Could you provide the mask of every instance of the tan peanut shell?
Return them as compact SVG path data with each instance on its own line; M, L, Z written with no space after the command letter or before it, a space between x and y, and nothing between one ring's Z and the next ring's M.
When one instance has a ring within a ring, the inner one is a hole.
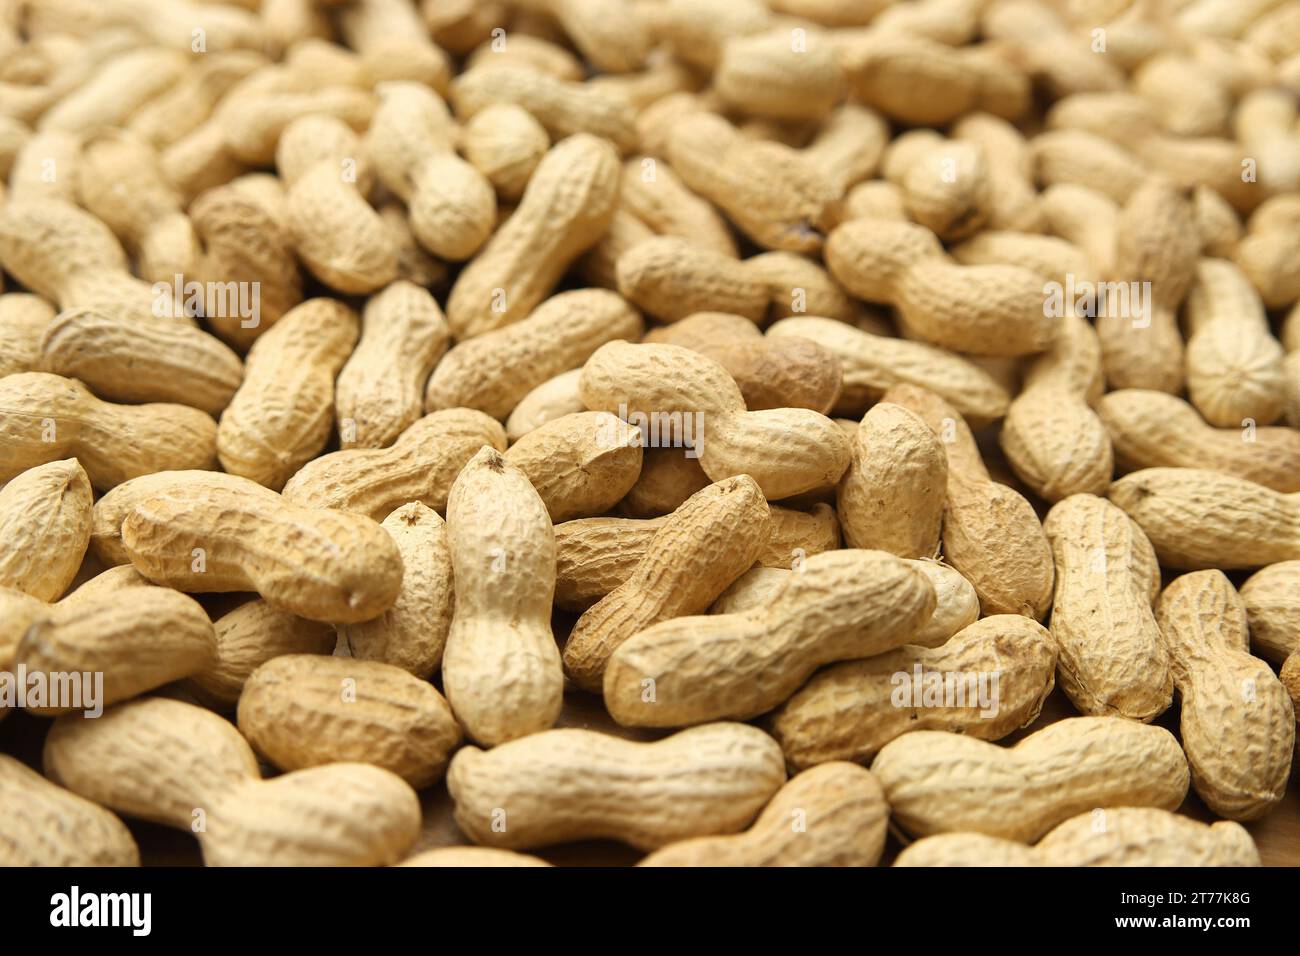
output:
M521 398L506 420L506 432L508 441L515 442L542 425L567 415L583 411L585 407L579 392L579 381L581 373L581 368L563 372L539 384Z
M717 482L696 493L662 523L629 576L581 616L574 626L563 651L564 669L571 680L585 689L598 690L611 654L622 643L651 624L688 614L703 612L722 590L754 563L772 528L768 509L757 483L743 475Z
M514 103L497 103L480 110L463 128L461 142L466 159L488 179L501 197L508 200L516 200L521 197L529 179L549 147L550 141L546 131L529 112Z
M638 866L876 866L883 851L889 810L879 784L868 770L838 761L798 774L780 789L747 832L728 836L700 837L667 845L642 859Z
M803 47L796 47L789 29L776 28L758 34L736 37L724 43L714 76L716 91L727 104L746 114L788 120L816 119L828 114L842 94L844 78L835 50L820 33L809 34Z
M387 448L352 448L324 455L307 462L284 486L284 500L312 508L327 508L366 515L378 522L406 502L419 501L440 512L445 510L449 491L460 470L484 444L503 451L505 444L504 431L498 423L479 411L459 408L433 412L415 421Z
M36 466L25 471L0 488L0 586L16 589L47 603L60 598L75 578L89 543L91 523L92 494L89 478L75 458Z
M543 425L509 448L504 457L521 470L541 497L554 523L601 514L615 505L631 488L640 472L642 457L641 432L609 412L579 412Z
M121 525L121 544L137 571L154 582L192 592L253 590L276 607L315 620L350 623L375 617L394 603L402 577L401 556L390 538L377 524L363 516L295 505L250 480L214 472L164 486L134 506Z
M561 293L546 300L527 316L514 324L460 343L453 347L436 367L424 393L426 410L457 407L476 408L499 419L507 417L530 391L560 373L577 368L602 344L619 339L636 340L644 329L640 315L618 293L597 289L583 289Z
M614 651L604 675L604 699L610 714L624 726L677 726L724 718L749 719L783 702L820 666L839 660L870 656L900 645L929 619L935 608L935 593L924 574L885 552L850 549L824 553L805 560L767 604L735 614L672 618L656 624L629 638Z
M445 521L434 510L419 502L410 502L391 512L381 524L397 544L403 563L402 587L393 606L378 617L362 623L340 626L339 637L346 642L353 658L376 661L397 666L421 678L429 678L440 664L452 618L454 595L451 558Z
M713 481L740 474L750 474L769 499L776 500L835 483L848 465L848 441L833 422L812 410L787 408L748 412L738 387L723 367L702 355L677 346L612 342L599 348L585 364L579 387L588 408L621 414L681 414L683 422L690 414L703 423L694 436L701 466Z
M455 608L442 662L443 685L457 720L471 739L494 745L551 727L558 717L562 702L563 680L559 651L552 633L550 615L555 579L555 545L551 522L543 502L522 472L492 448L485 447L466 464L452 487L447 506L447 527L456 591Z
M737 255L735 241L720 214L706 201L691 191L681 180L668 164L647 156L634 156L624 162L620 190L620 208L625 209L659 235L681 237L699 248L733 258Z
M1016 356L1044 351L1056 335L1055 321L1046 313L1041 279L1027 269L1012 265L958 266L947 257L934 234L920 225L879 220L855 220L839 226L827 240L826 260L831 273L849 292L868 301L890 304L897 308L902 326L919 338L948 349L984 355Z
M1057 825L1034 846L974 833L950 833L925 838L904 849L895 862L895 866L1101 866L1155 867L1260 866L1259 854L1249 833L1239 824L1223 820L1208 825L1177 814L1154 808L1119 807L1082 813Z
M190 676L184 685L200 699L222 710L233 710L248 676L266 661L287 654L331 654L337 642L334 628L322 622L312 621L278 609L261 599L253 599L217 618L213 623L215 634L215 659L201 671Z
M599 239L609 224L617 199L619 163L611 144L588 134L578 134L556 144L538 165L515 212L489 240L456 280L446 307L449 326L459 341L507 326L524 318L548 295L571 262Z
M935 557L939 551L941 527L947 495L948 458L937 434L913 413L897 405L882 403L873 407L864 417L853 441L853 458L837 489L836 507L848 547L878 549L906 558Z
M1241 427L1215 428L1204 421L1193 407L1179 398L1154 390L1122 389L1105 394L1098 404L1098 412L1113 439L1117 463L1126 471L1152 467L1204 468L1231 475L1286 493L1300 491L1300 432L1282 427Z
M362 313L360 339L335 382L335 406L340 428L351 421L351 438L340 444L365 448L382 448L390 445L423 414L423 386L449 345L449 331L440 307L429 292L409 281L398 281L371 297Z
M687 239L675 236L657 236L635 244L619 256L616 267L618 291L637 306L664 322L676 322L697 312L729 312L759 322L767 312L769 301L768 288L757 273L731 255L698 247Z
M313 866L382 865L398 861L418 834L420 815L416 793L395 774L366 764L343 763L313 768L262 781L253 751L230 722L202 708L165 698L146 698L117 706L95 721L71 716L58 719L45 741L44 764L47 777L76 794L126 815L189 831L201 819L204 828L194 828L207 866Z
M770 727L791 766L804 767L840 760L868 763L885 744L903 734L920 730L945 730L982 740L997 740L1035 721L1055 683L1056 643L1043 626L1018 615L995 615L970 624L932 650L911 643L868 659L843 661L818 672L772 715Z
M0 381L0 481L8 481L28 468L75 456L96 488L104 491L132 478L163 470L212 468L216 463L216 423L204 412L176 404L117 405L99 400L77 380L41 372L11 374Z
M1116 717L1080 717L1064 719L1026 737L1010 748L956 734L930 730L906 734L885 745L870 767L882 784L894 819L903 830L916 836L968 831L1014 840L1031 841L1075 814L1100 808L1144 805L1171 811L1181 804L1189 784L1188 764L1175 738L1165 729Z
M30 866L139 866L139 851L131 834L116 816L99 806L57 786L9 755L0 753L0 862L5 867Z
M960 414L943 400L921 388L904 385L891 388L881 400L900 405L921 417L938 436L948 452L948 483L943 532L944 558L976 587L984 614L1017 613L1041 620L1051 603L1053 572L1049 546L1033 508L1019 493L990 479L973 436Z
M619 505L619 512L628 517L649 519L665 515L676 509L687 499L710 483L692 449L651 447L643 450L641 473Z
M137 504L146 500L157 492L195 480L203 481L209 473L198 470L177 471L161 471L132 478L108 491L95 502L92 512L92 525L89 544L90 552L99 562L107 567L130 564L130 560L121 543L121 525Z
M216 417L228 405L243 379L243 364L236 353L212 335L175 321L127 321L101 309L83 307L64 311L47 325L39 348L42 369L80 380L105 400L124 402L173 402L198 408Z
M222 415L217 435L217 448L223 469L278 491L295 472L325 448L334 422L334 380L358 339L358 322L352 310L336 300L320 298L301 303L280 319L270 331L259 337L247 357L243 382Z
M1056 341L1048 351L1033 359L1025 371L1023 388L1009 406L1000 436L1000 444L1017 476L1041 497L1053 503L1076 493L1101 494L1109 484L1113 473L1113 452L1108 431L1092 406L1103 389L1101 350L1095 331L1083 318L1068 314L1063 316Z
M1157 610L1161 633L1168 650L1181 704L1180 734L1196 791L1215 814L1235 820L1257 819L1278 804L1286 791L1294 751L1296 723L1291 698L1266 663L1250 655L1246 608L1232 585L1220 570L1193 572L1173 580L1161 595Z
M1154 583L1148 571L1156 562L1151 545L1139 527L1122 511L1101 497L1079 494L1065 499L1050 509L1043 528L1051 545L1056 573L1051 629L1060 651L1061 686L1081 714L1114 715L1149 722L1169 708L1174 690L1169 658L1152 609Z
M430 684L388 664L321 655L283 655L265 663L250 675L239 698L238 727L253 747L284 771L341 762L369 763L394 772L419 790L440 778L462 734L444 697Z
M1300 559L1300 493L1282 494L1247 480L1199 468L1154 467L1137 471L1115 482L1108 493L1110 500L1127 512L1149 537L1162 566L1187 570L1255 568L1278 562Z
M55 309L40 296L23 293L0 294L0 376L36 370L40 367L40 353L41 341L46 328L55 315Z
M981 367L948 351L925 343L875 335L840 322L812 315L782 319L769 328L768 335L774 337L790 335L808 339L834 352L839 359L842 372L842 386L835 409L837 413L860 414L877 401L891 387L898 384L911 384L925 387L949 402L977 428L1003 417L1011 400L1005 389Z
M693 837L737 832L749 824L785 781L785 769L777 743L756 728L734 723L719 723L693 728L653 743L637 743L587 730L565 729L545 731L483 751L471 746L461 749L452 760L447 779L459 828L477 843L511 849L538 847L585 838L611 838L648 850Z
M1251 647L1257 655L1274 663L1283 663L1300 645L1300 561L1285 561L1262 568L1246 580L1240 588L1240 596L1245 605L1249 624Z

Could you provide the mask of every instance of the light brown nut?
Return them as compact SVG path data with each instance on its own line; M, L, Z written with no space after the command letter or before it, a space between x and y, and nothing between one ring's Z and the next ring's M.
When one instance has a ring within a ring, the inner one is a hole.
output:
M1192 199L1195 219L1203 253L1208 256L1224 259L1232 259L1244 231L1235 211L1215 190L1205 185L1199 185L1193 190Z
M363 516L295 505L251 481L231 475L214 473L187 476L185 480L151 490L150 496L136 503L121 525L121 545L138 571L154 582L190 592L256 591L275 607L313 619L345 624L370 619L392 606L400 588L403 567L398 549L381 527Z
M827 240L826 260L832 274L849 292L868 301L896 306L902 326L917 337L943 347L983 355L1015 356L1040 352L1052 345L1058 326L1045 307L1042 279L1027 269L1012 265L959 266L948 257L932 232L916 224L875 220L855 220L838 227Z
M650 227L657 234L682 238L694 245L731 258L737 255L735 241L726 223L713 206L690 190L668 164L647 156L634 156L624 162L620 188L620 206Z
M835 51L825 35L819 32L807 32L795 36L790 29L775 28L758 34L734 37L725 43L714 76L714 84L719 95L730 106L749 115L786 120L818 119L827 115L842 95L844 79Z
M75 578L89 543L91 523L92 492L88 475L75 458L35 466L23 472L0 488L0 586L16 589L45 602L52 602L61 597Z
M216 636L215 660L200 672L192 674L183 685L202 700L221 710L233 710L248 676L263 663L286 654L332 654L337 642L334 628L322 622L311 621L277 609L261 599L253 599L221 616L213 624Z
M397 248L398 266L397 277L422 287L444 291L449 285L449 271L444 263L436 259L418 243L412 231L406 208L397 199L379 205L378 211Z
M302 300L302 282L289 230L272 212L232 184L217 187L199 195L189 208L191 220L203 244L204 254L197 279L205 284L200 308L217 335L242 351ZM257 290L256 314L244 315L229 306L239 304L238 289Z
M448 409L428 414L407 428L390 447L345 449L310 460L284 485L284 500L306 507L334 509L364 515L378 521L406 502L419 501L441 513L446 507L448 494L461 468L485 445L504 451L505 435L501 425L483 413L468 409Z
M491 29L507 21L499 8L496 17L488 21L476 46L465 62L465 72L481 67L509 66L549 75L559 79L574 81L583 81L586 72L582 63L567 46L543 37L516 30L511 33L505 43L492 42ZM474 0L454 0L451 4L425 3L426 8L474 4ZM491 4L478 6L490 17ZM463 52L454 49L439 41L447 49L457 52Z
M1281 492L1300 492L1300 434L1293 429L1278 427L1241 427L1213 428L1188 403L1174 396L1150 390L1122 389L1104 395L1096 407L1113 440L1117 464L1126 471L1150 467L1186 467L1205 468L1246 479Z
M988 158L982 146L972 142L940 139L933 143L927 143L913 154L910 149L905 159L891 163L887 153L885 169L886 177L901 187L904 207L911 219L931 230L945 242L956 242L976 234L989 222L992 209L992 191ZM895 143L905 143L905 138L901 137Z
M980 617L980 606L978 596L972 584L954 569L936 560L928 559L912 559L907 562L927 577L936 593L936 608L928 622L915 632L910 639L910 643L917 646L935 648L943 645L964 628L974 623Z
M744 268L766 285L769 298L768 317L779 319L801 315L824 316L854 325L863 319L863 309L851 299L823 266L801 255L791 252L776 251L761 253L744 261Z
M546 300L521 321L455 345L437 365L425 391L426 410L459 407L479 409L499 419L507 416L531 390L559 373L579 367L597 348L609 341L639 338L644 328L639 314L617 293L599 289L582 289L561 293Z
M78 307L64 311L47 324L40 343L40 364L44 370L80 380L106 400L124 402L172 402L198 408L216 417L228 405L242 381L243 365L238 355L218 339L198 329L180 322L128 320L96 307Z
M345 763L306 769L263 782L253 751L230 722L202 708L165 698L146 698L117 706L95 721L71 716L58 719L45 741L44 764L48 777L76 794L120 813L188 831L201 818L206 826L196 829L205 863L210 866L266 866L382 865L398 861L419 833L420 815L417 794L400 778L375 766Z
M690 450L678 448L648 448L643 450L643 460L640 475L619 505L619 512L631 518L655 518L668 514L711 482L700 466L697 458L690 457Z
M215 467L217 427L211 417L196 409L174 404L118 405L101 401L77 380L41 372L12 374L0 380L0 481L7 481L31 467L72 456L78 459L95 487L104 491L131 478L169 469L201 469Z
M821 249L824 236L838 221L840 196L833 181L822 175L813 161L781 143L750 140L718 115L697 111L674 121L668 133L667 154L674 169L691 189L720 208L741 231L766 249L815 254Z
M1232 585L1220 570L1189 573L1172 581L1161 595L1157 611L1161 634L1168 650L1181 703L1180 732L1196 791L1215 814L1237 820L1255 820L1276 806L1286 791L1294 751L1296 724L1291 698L1266 663L1250 655L1246 608Z
M511 851L484 847L462 846L452 846L423 851L395 865L403 867L548 867L552 864L537 857Z
M1142 866L1195 866L1260 866L1259 854L1249 833L1238 823L1221 821L1208 825L1184 816L1153 808L1119 807L1082 813L1054 827L1034 848L1012 841L971 833L953 833L927 837L905 848L896 860L895 866Z
M38 296L24 293L0 294L0 377L17 373L37 370L40 366L40 344L46 328L57 312L48 302Z
M378 662L309 654L280 656L258 667L246 681L238 703L238 727L254 748L282 770L290 771L337 762L369 763L391 771L419 790L439 780L462 734L446 701L432 685L396 667Z
M658 236L639 243L620 255L617 266L618 292L648 313L665 322L676 322L698 312L728 312L743 316L755 323L761 321L768 309L769 297L768 288L755 271L730 255L703 248L688 240L677 236Z
M1300 559L1300 493L1282 494L1250 481L1203 469L1158 467L1139 470L1113 483L1107 495L1141 527L1153 545L1162 566L1186 570L1256 568L1283 561Z
M743 475L718 481L695 494L661 524L630 576L580 617L565 645L563 659L568 678L586 690L598 690L611 655L619 645L648 626L677 616L702 613L727 586L754 563L771 530L769 511L758 484Z
M620 206L615 209L608 228L599 240L577 260L576 267L579 276L588 284L605 289L617 290L617 261L631 248L654 237L655 233L641 220Z
M571 414L583 411L585 407L581 399L579 388L581 369L577 368L559 374L539 384L521 398L506 421L507 439L513 443L545 424Z
M523 107L510 103L497 103L489 106L479 112L466 123L461 136L461 146L469 163L484 175L504 200L519 200L529 180L550 145L550 140L544 128Z
M458 341L492 331L522 320L549 294L570 263L599 239L608 226L617 202L619 171L617 156L608 143L588 134L578 134L558 143L544 157L529 182L519 206L458 277L447 304L447 319Z
M834 352L840 360L843 382L835 411L859 416L892 386L903 383L924 386L954 405L977 428L1004 416L1010 399L1005 389L977 365L946 350L925 343L875 335L847 324L816 316L796 316L776 322L767 332L772 337L791 335L809 339Z
M139 866L139 851L131 834L118 818L103 808L55 785L7 754L0 755L0 864L7 867L28 866L132 866Z
M839 105L832 111L804 151L804 155L820 168L833 183L839 195L844 196L855 186L868 180L877 170L881 156L889 140L889 126L882 117L872 109L850 102Z
M848 465L848 440L833 422L812 410L787 408L748 412L738 386L722 366L702 355L676 346L613 342L599 348L585 364L579 387L588 409L611 411L635 423L642 422L671 433L653 444L686 444L694 449L705 472L714 482L740 473L752 476L769 499L777 500L835 483Z
M721 364L735 379L749 410L788 407L809 408L827 414L839 396L841 377L839 360L833 352L810 340L792 336L767 340L750 319L732 313L700 311L666 327L649 330L642 342L680 345L708 356Z
M1283 663L1300 645L1300 561L1284 561L1261 569L1244 582L1240 590L1240 596L1245 605L1250 628L1251 648L1261 657L1274 663Z
M419 82L385 82L379 90L379 104L366 137L366 151L373 160L378 177L387 189L407 204L412 232L423 247L440 258L459 261L468 258L480 249L492 231L497 211L494 192L487 176L454 153L455 129L447 108L438 95Z
M1046 231L1071 243L1082 251L1097 274L1102 277L1114 274L1118 223L1120 207L1112 198L1089 187L1068 182L1063 182L1050 186L1041 193L1038 203Z
M495 450L485 447L468 462L453 484L448 502L448 533L456 590L455 609L445 648L442 669L444 687L456 717L470 739L494 745L552 727L562 705L563 677L559 653L551 628L551 608L555 579L555 545L551 522L544 504L523 473Z
M1047 352L1033 360L1025 371L1023 389L1011 403L1000 436L1000 444L1017 476L1043 499L1054 502L1078 493L1103 494L1113 474L1113 452L1110 435L1093 407L1103 388L1101 347L1093 327L1075 314L1062 316L1058 338Z
M1226 428L1241 427L1248 421L1267 426L1280 419L1285 409L1285 389L1282 347L1272 334L1263 304L1243 271L1225 260L1203 259L1197 265L1195 281L1188 292L1185 314L1190 335L1186 354L1187 386L1190 400L1210 424Z
M341 440L341 445L368 448L387 448L422 415L424 385L449 344L449 329L440 307L429 292L408 281L397 281L371 298L362 312L360 340L340 372L335 385L335 407L341 433L350 434L350 440Z
M232 474L251 479L271 489L279 490L303 465L320 453L328 441L334 418L334 381L359 337L357 317L351 309L334 299L318 298L304 302L285 315L270 331L259 337L247 357L243 383L223 413L217 435L217 449L223 468Z
M966 831L1021 841L1034 840L1073 815L1098 808L1145 805L1171 811L1181 804L1189 784L1188 764L1175 738L1165 729L1115 717L1077 717L1059 721L1007 748L961 735L939 731L910 732L885 745L870 767L883 786L895 821L907 832L917 836Z
M528 434L506 452L505 459L520 468L541 497L554 523L601 514L613 507L633 486L641 470L642 454L641 431L608 412L578 412L545 424Z
M881 402L872 408L863 418L854 438L852 460L837 489L836 506L848 547L876 549L907 558L936 557L939 551L941 526L947 497L948 459L938 435L915 414L899 406Z
M507 848L531 848L586 838L610 838L647 850L692 837L737 832L749 824L785 781L784 765L776 742L755 728L732 722L695 727L653 743L636 743L587 730L565 729L546 731L484 751L468 746L454 756L447 779L459 828L478 843Z
M879 551L842 550L809 557L765 606L734 614L671 618L636 633L614 650L604 674L604 697L608 711L620 724L638 726L678 726L723 718L748 719L768 711L788 698L820 666L840 660L871 656L901 645L930 618L935 608L935 593L926 576L895 557Z
M121 525L137 504L146 500L157 492L193 480L203 481L210 473L200 470L161 471L132 478L118 485L100 497L93 508L89 550L99 562L109 568L121 565L129 565L130 560L121 543Z
M53 683L57 674L103 674L102 690L92 702L82 690L82 698L27 707L34 713L51 716L81 711L97 718L97 711L169 683L209 669L216 659L214 628L200 604L188 596L164 587L140 586L125 600L117 593L80 592L57 605L31 623L15 651L15 663L24 666L29 674L42 673Z
M1057 645L1041 625L1017 615L996 615L968 625L940 647L928 649L911 644L865 660L844 661L818 672L771 716L771 732L781 744L789 765L801 768L838 760L868 763L885 744L903 734L921 730L947 730L981 740L997 740L1035 721L1054 684Z
M1044 531L1051 545L1056 572L1051 631L1059 647L1061 686L1081 714L1117 715L1149 723L1172 703L1173 683L1168 654L1152 611L1152 581L1147 571L1156 561L1151 545L1139 527L1120 509L1102 498L1079 493L1054 505L1044 523Z
M563 79L533 70L489 61L483 66L463 73L453 82L451 97L457 116L466 121L490 105L504 103L520 105L537 119L555 141L578 134L585 134L606 139L620 152L630 151L636 144L636 132L631 114L622 98L607 91L591 88L586 84Z
M866 769L847 763L833 763L799 774L781 788L748 831L730 836L700 837L671 844L645 857L638 865L664 867L711 866L773 867L778 866L876 866L883 851L889 811L879 784Z
M1123 204L1149 175L1149 169L1126 150L1102 137L1082 129L1053 129L1042 133L1033 140L1031 147L1034 153L1036 177L1040 184L1049 187L1064 185L1083 187Z
M956 140L980 145L988 158L988 222L992 229L1022 232L1038 232L1043 218L1033 179L1033 160L1029 140L1014 126L1005 120L987 113L974 113L964 117L954 125L952 132ZM956 0L959 5L967 0Z
M948 456L948 483L943 532L944 558L976 587L984 614L1018 613L1041 621L1052 600L1053 573L1049 546L1033 507L1015 490L991 480L969 427L958 412L935 395L915 386L899 385L886 392L882 400L903 406L921 417L940 438Z
M380 616L370 621L338 627L339 637L346 642L352 657L361 660L372 660L397 666L421 678L428 679L439 667L451 623L454 596L451 559L445 521L433 510L420 502L412 502L395 509L380 524L393 538L402 556L404 570L401 590L394 605Z

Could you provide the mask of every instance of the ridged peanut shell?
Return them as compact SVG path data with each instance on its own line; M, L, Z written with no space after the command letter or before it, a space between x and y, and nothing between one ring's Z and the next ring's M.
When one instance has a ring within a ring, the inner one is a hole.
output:
M63 595L77 574L90 539L92 494L89 478L75 458L36 466L23 472L0 488L0 586L16 589L46 602L54 601Z
M29 866L75 866L80 867L121 866L139 866L139 851L129 831L116 816L99 806L53 784L9 755L0 756L0 865L8 867Z
M642 448L640 431L609 412L579 412L542 425L510 447L504 457L521 469L541 497L554 523L601 514L611 508L631 489L641 470Z
M1300 645L1300 561L1284 561L1261 569L1244 582L1240 589L1240 596L1245 605L1249 624L1251 645L1257 655L1274 663L1283 663Z

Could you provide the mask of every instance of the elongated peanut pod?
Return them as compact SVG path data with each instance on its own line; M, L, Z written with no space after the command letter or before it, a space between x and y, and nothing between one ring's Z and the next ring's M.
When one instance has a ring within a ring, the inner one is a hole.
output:
M99 806L53 784L9 755L0 755L0 866L139 866L139 851L130 833L116 816Z
M462 748L453 759L447 775L458 827L479 844L514 849L538 847L585 838L610 838L647 850L692 837L735 832L749 824L785 781L785 770L777 743L756 728L734 723L719 723L693 728L653 743L636 743L587 730L561 729L535 734L483 751L475 747Z
M77 574L89 542L92 519L92 493L88 475L75 458L31 467L0 488L0 586L16 589L45 602L57 600L67 589Z
M545 424L520 440L507 451L505 457L523 471L545 504L554 523L600 514L610 509L632 488L641 470L642 454L641 432L609 412L580 412Z
M1300 645L1300 561L1285 561L1264 568L1252 575L1240 588L1240 596L1245 604L1249 622L1252 649L1259 656L1274 663L1283 663Z
M760 867L785 866L875 866L883 850L889 811L879 784L866 769L847 763L830 763L798 775L783 786L749 829L741 834L717 837L702 837L671 844L645 857L638 866L737 866Z
M553 726L562 705L563 677L558 648L551 630L550 613L555 581L555 545L551 522L543 502L524 474L493 448L485 447L466 464L452 487L448 500L448 534L456 591L455 607L442 664L444 687L456 717L471 739L495 745Z

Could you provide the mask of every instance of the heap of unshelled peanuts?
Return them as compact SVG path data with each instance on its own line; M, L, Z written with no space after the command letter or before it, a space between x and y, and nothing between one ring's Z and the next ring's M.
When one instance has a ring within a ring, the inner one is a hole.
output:
M1289 788L1300 671L1300 0L0 0L0 718L0 789L0 864L139 864L129 818L192 831L207 865L545 865L559 844L612 839L645 865L1251 865L1274 860L1258 819L1300 818Z

